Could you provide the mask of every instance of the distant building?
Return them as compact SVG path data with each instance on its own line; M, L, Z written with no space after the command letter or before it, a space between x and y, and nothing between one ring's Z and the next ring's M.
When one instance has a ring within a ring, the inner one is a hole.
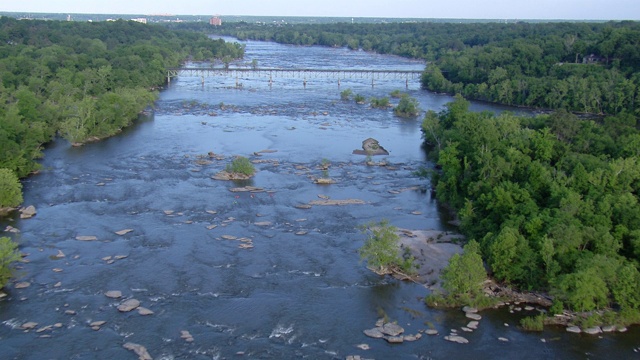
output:
M210 25L215 26L220 26L222 25L222 21L220 17L219 16L215 16L211 18L210 17L209 23Z
M133 18L135 19L130 19L133 21L145 24L147 24L147 18Z
M607 60L604 58L599 56L593 55L595 54L591 54L588 56L583 57L583 64L596 64L603 63Z

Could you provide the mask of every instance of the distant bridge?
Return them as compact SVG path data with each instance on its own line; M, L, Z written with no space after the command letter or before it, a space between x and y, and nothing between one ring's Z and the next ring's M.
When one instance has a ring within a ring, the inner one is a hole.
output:
M339 87L341 80L354 79L371 79L372 88L377 80L404 80L407 88L410 80L419 80L423 72L422 70L376 70L354 69L320 69L298 68L284 69L286 68L169 68L167 74L167 82L171 83L171 78L180 76L193 77L199 77L204 85L204 79L208 77L226 77L235 78L236 82L236 87L240 85L239 79L250 77L258 77L268 79L271 87L275 78L296 78L303 79L303 84L306 88L307 80L316 78L329 79L337 79Z

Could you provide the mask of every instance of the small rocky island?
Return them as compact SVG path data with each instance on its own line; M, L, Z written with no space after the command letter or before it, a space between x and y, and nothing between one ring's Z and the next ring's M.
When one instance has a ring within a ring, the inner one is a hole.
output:
M362 150L358 149L354 150L352 154L361 155L371 156L382 155L389 155L389 152L385 149L379 144L378 140L372 138L368 138L362 142Z

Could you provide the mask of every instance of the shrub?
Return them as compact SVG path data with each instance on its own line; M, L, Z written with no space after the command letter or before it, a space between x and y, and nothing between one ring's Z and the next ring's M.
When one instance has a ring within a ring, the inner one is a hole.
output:
M9 238L5 237L0 237L0 288L3 288L8 282L12 275L13 270L12 267L13 264L21 258L17 250L17 244Z
M410 274L414 272L415 268L413 257L408 256L402 257L399 254L399 249L398 244L399 240L399 236L396 232L397 228L389 224L387 220L383 220L378 223L371 223L365 226L364 230L369 235L364 244L359 250L360 258L367 261L369 267L377 273L382 274L388 274L397 271L401 271L406 274Z
M400 90L395 90L391 92L390 95L393 98L401 98L403 94Z
M411 97L404 93L401 98L398 105L394 108L394 112L397 116L406 117L416 117L419 113L419 105L416 99Z
M230 173L235 173L242 174L247 176L251 176L255 173L255 169L254 165L250 161L250 160L246 158L241 156L237 156L232 162L232 163L227 165L226 171Z
M370 103L372 108L386 108L388 107L390 103L389 98L385 97L381 98L371 98Z
M0 208L7 207L15 207L21 204L23 200L22 193L22 186L17 176L10 170L5 168L0 168Z
M353 94L352 90L350 89L345 89L347 90L343 90L340 94L341 100L350 100L350 99Z
M356 103L360 104L364 104L366 100L367 99L363 96L359 94L357 94L354 99Z
M541 314L540 315L529 317L522 318L520 322L521 327L525 330L530 331L543 331L544 327L544 322L545 316Z

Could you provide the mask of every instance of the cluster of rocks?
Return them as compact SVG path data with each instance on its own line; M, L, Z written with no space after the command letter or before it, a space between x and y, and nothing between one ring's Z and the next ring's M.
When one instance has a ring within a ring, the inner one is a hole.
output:
M364 334L369 337L379 339L383 339L390 343L396 343L411 342L419 340L423 335L420 333L413 335L404 335L405 329L395 323L385 322L382 318L376 322L376 327L370 329L364 330Z
M146 316L154 314L152 310L145 308L141 306L141 302L136 299L132 298L124 301L117 306L118 311L123 312L130 312L137 309L139 315ZM120 299L122 296L122 292L117 290L106 291L105 296L112 299Z
M583 333L591 335L596 335L604 333L621 332L626 332L628 328L621 326L621 327L613 325L608 326L602 326L604 327L597 326L591 327L584 329L579 328L581 327L575 326L568 326L566 329L567 332L574 333Z
M253 241L252 239L245 237L241 237L239 238L235 236L231 235L222 235L220 239L234 241L239 241L240 243L238 247L241 249L250 249L254 248Z

